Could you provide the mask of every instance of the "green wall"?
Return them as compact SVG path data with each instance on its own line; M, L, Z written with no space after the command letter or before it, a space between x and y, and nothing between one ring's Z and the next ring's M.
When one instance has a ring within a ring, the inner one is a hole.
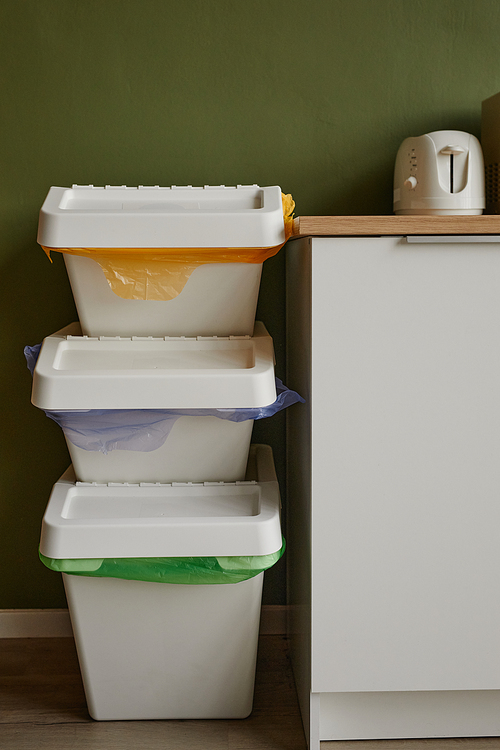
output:
M21 351L76 318L61 257L51 266L36 243L37 213L50 185L92 184L277 184L296 198L297 214L375 214L391 212L393 163L398 146L405 137L445 128L466 130L480 136L480 101L500 90L500 4L494 0L288 0L18 0L0 4L0 97L2 116L0 151L1 366L0 533L0 609L66 606L59 576L44 569L37 559L40 522L52 484L69 463L60 429L30 404L30 379ZM284 252L266 263L258 312L275 339L278 375L284 375ZM284 417L276 417L256 427L256 439L272 443L284 490ZM266 576L265 603L284 603L284 560Z

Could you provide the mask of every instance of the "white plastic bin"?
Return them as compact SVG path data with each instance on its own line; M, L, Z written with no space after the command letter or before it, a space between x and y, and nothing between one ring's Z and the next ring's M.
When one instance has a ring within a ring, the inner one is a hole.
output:
M184 585L63 574L89 710L94 719L107 720L243 718L251 712L252 704L263 573L236 584ZM42 525L40 552L51 559L68 558L222 556L273 554L281 548L280 500L270 447L252 445L249 466L257 468L243 483L218 485L130 486L76 484L70 469L54 487Z
M114 450L105 454L99 451L88 451L77 446L65 438L76 475L80 481L117 482L165 482L236 481L244 478L253 426L253 420L235 423L212 416L202 417L182 416L177 420L163 445L150 452Z
M194 586L72 576L63 573L63 578L76 641L89 712L95 720L216 719L235 719L248 717L252 709L263 572L255 577L237 584Z
M112 291L101 268L94 259L64 253L64 259L83 332L90 335L117 335L126 336L137 335L172 336L215 335L222 336L251 334L254 324L263 264L247 263L222 263L201 265L193 271L181 293L173 299L165 301L149 300L132 300L120 298Z
M252 335L263 260L277 252L287 238L280 187L238 186L173 187L169 188L112 186L100 187L75 185L71 188L51 187L40 213L38 241L46 251L59 250L63 253L83 333L90 335L153 335L157 336L200 335Z
M273 341L262 324L257 322L253 337L153 338L87 337L80 335L78 323L71 325L44 340L33 375L32 404L60 416L73 411L72 423L78 426L66 439L77 477L81 481L118 482L236 481L244 478L253 424L253 420L235 422L203 414L210 409L234 410L267 406L276 400ZM114 450L112 440L103 446L100 434L82 441L77 429L86 430L90 410L104 410L103 422L109 410L123 410L123 423L127 424L127 410L183 410L197 410L194 415L178 416L162 446L154 442L148 427L141 435L141 449L137 449L137 438L129 451L121 444Z

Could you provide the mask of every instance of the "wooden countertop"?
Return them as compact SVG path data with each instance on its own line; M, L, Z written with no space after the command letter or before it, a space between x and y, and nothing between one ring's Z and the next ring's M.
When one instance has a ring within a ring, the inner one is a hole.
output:
M500 215L458 216L402 216L388 215L386 216L299 216L293 220L293 230L292 237L317 236L349 236L412 235L433 235L437 234L446 235L487 234L500 235Z

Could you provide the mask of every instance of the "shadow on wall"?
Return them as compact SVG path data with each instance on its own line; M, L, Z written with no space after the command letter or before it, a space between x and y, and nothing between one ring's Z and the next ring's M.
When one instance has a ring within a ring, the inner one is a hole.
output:
M2 608L66 606L59 577L46 575L37 555L41 520L52 485L70 463L64 439L58 427L30 403L31 379L23 353L24 344L40 343L44 336L77 317L62 258L51 266L39 247L30 240L17 245L2 266L3 289L0 298L0 318L2 322L2 345L0 355L2 362L0 405L3 421L2 450L0 454L0 483L2 487L1 524L2 563L7 567L2 578L5 588L2 598Z

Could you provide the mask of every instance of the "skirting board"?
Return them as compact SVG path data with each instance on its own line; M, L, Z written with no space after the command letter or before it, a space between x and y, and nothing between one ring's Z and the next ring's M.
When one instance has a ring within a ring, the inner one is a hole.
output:
M0 611L0 638L27 638L50 637L69 637L73 635L68 609L5 609ZM261 612L260 635L286 635L287 605L263 605Z
M10 609L8 610L0 610L0 638L25 638L48 637L71 637L73 634L68 611L67 609Z

